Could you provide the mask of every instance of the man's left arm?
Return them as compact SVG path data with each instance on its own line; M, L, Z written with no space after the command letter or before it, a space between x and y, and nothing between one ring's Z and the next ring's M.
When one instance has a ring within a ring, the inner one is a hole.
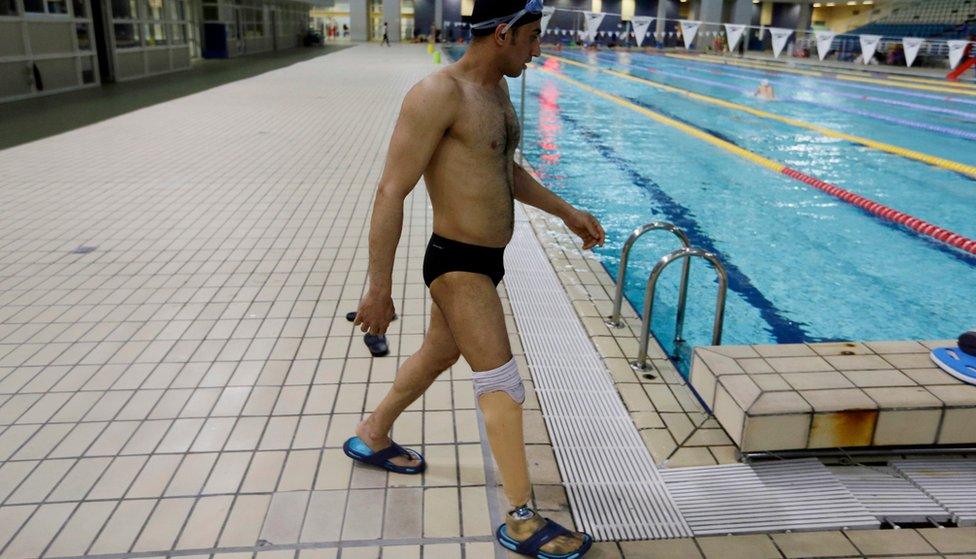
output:
M568 228L581 238L583 242L583 249L587 250L597 245L603 246L605 239L605 232L597 219L588 213L575 208L557 195L534 179L521 165L513 163L514 171L514 197L521 202L539 209L562 219Z

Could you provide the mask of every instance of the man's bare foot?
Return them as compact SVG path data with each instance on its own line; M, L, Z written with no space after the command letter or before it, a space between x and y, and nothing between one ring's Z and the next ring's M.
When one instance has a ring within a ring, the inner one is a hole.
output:
M388 434L377 435L371 428L371 416L359 423L356 429L356 435L374 452L378 452L388 447L393 443ZM421 464L420 460L410 458L404 455L400 455L392 458L388 461L397 466L413 468L417 467Z
M506 515L506 524L509 537L519 542L523 542L544 526L547 521L540 515L536 513L528 519L517 519L511 514ZM548 554L556 555L569 554L579 549L584 543L584 534L571 531L572 536L559 536L542 546L540 550Z

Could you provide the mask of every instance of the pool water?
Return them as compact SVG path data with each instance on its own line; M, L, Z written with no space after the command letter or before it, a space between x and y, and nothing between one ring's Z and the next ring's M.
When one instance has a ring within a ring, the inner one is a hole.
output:
M798 181L765 168L560 79L559 74L709 132L743 148L959 234L976 239L976 180L965 175L735 110L711 105L595 70L606 67L658 82L965 164L976 165L976 116L976 96L953 95L784 74L634 53L583 54L578 52L552 53L592 66L585 69L545 55L527 74L524 155L550 189L599 218L608 232L606 246L594 250L615 280L622 245L632 230L649 221L668 221L684 229L693 244L717 254L730 273L723 344L743 344L948 338L976 325L976 258L886 221ZM652 331L665 350L686 358L691 345L709 345L717 284L714 273L701 259L693 262L684 335L688 345L674 347L674 317L681 264L669 266L659 284ZM625 285L626 299L641 310L647 278L656 260L679 246L677 240L666 232L650 232L633 249ZM769 79L781 100L766 103L749 96L763 78ZM864 95L908 103L913 107L865 101ZM520 83L511 81L512 98L518 109ZM954 133L918 128L917 123L951 129ZM930 109L958 111L959 115Z

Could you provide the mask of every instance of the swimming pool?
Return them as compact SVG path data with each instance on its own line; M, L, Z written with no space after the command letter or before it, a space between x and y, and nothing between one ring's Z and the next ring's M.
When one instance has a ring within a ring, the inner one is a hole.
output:
M650 221L670 221L685 230L693 244L718 254L730 274L723 344L948 338L976 325L976 257L894 224L804 184L577 86L581 83L720 138L739 147L967 237L976 239L976 180L971 176L739 110L704 102L599 70L613 69L655 82L970 166L976 162L976 97L777 73L646 54L561 52L545 57L527 75L525 156L549 188L598 216L607 230L607 245L595 251L615 280L622 244L633 229ZM684 336L690 345L709 345L716 286L714 273L698 260L693 264ZM677 241L664 232L646 234L632 252L625 290L627 299L640 310L648 273L659 258L677 247ZM658 287L653 332L665 349L674 353L673 335L679 264L667 269ZM770 80L782 100L764 103L749 96L763 77ZM511 82L513 101L518 105L519 83ZM904 104L876 102L863 97L875 97Z

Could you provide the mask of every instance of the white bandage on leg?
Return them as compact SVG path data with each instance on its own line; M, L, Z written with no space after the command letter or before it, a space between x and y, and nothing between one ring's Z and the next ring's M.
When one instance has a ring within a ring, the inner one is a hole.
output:
M521 405L525 399L525 392L524 385L518 371L518 365L513 357L509 362L495 369L473 373L472 377L476 398L480 398L484 394L499 391L505 392L517 403Z

